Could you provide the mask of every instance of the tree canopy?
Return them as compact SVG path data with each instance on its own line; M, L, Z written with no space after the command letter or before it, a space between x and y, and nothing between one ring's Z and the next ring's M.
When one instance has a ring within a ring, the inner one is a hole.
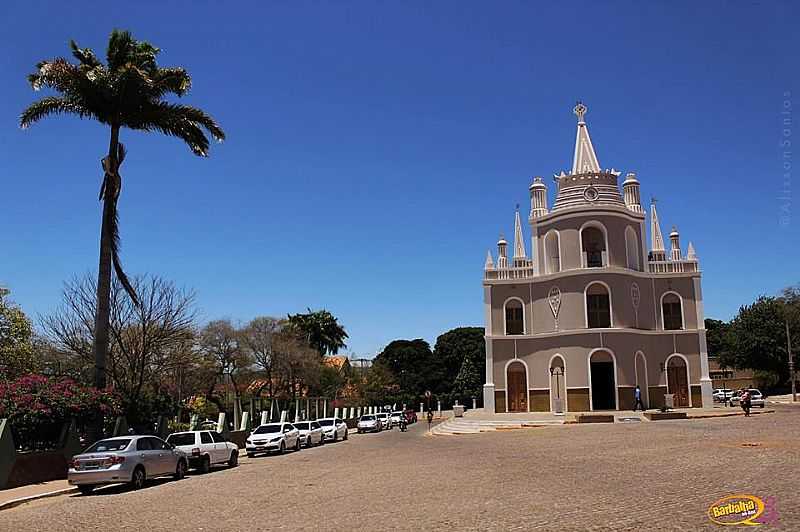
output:
M347 331L338 323L337 318L327 310L312 311L308 309L308 313L289 315L288 322L306 337L309 345L321 355L331 354L336 355L340 349L346 347L345 341L348 337Z
M33 334L33 328L31 322L20 308L7 298L8 291L0 288L0 378L7 379L12 379L23 374L34 371L38 361L34 355Z

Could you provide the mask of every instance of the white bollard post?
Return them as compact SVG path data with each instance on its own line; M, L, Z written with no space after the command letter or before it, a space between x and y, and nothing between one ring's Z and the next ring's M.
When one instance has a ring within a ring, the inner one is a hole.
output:
M326 418L327 416L327 399L324 399L323 402L323 418Z
M245 411L242 416L241 425L240 424L239 430L243 431L247 430L250 421L249 416L250 416L250 412L249 411Z
M219 413L219 414L217 426L217 432L222 433L225 431L225 424L226 414L223 412Z
M442 418L440 417L442 416L441 401L439 400L437 400L437 407L438 417Z
M288 417L288 412L287 410L283 410L281 411L280 422L286 422Z
M336 418L340 417L339 415L340 409L339 407L335 407L334 409L334 413L333 417Z
M295 405L295 415L294 422L296 423L300 421L299 403L300 402L296 400Z
M476 398L473 397L473 410L477 409L477 402Z
M267 411L262 411L261 414L261 424L267 424L269 421L269 415Z
M422 414L424 413L424 404L422 401L420 404L420 408L419 413Z

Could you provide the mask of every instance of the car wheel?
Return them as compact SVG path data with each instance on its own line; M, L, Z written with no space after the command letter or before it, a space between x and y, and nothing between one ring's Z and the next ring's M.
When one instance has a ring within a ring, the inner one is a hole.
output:
M348 435L349 429L346 429L344 435L343 440L347 441L346 440L348 439Z
M249 458L253 458L255 455L255 453L247 453L247 457Z
M145 484L146 478L146 474L144 468L141 466L137 466L134 470L130 484L133 489L136 490L143 488Z
M207 455L202 458L202 459L200 467L200 472L203 474L209 473L211 466L210 457Z
M185 476L187 467L186 463L183 459L179 459L177 463L175 472L173 476L175 480L182 480Z
M335 430L334 433L333 441L334 443L338 442L338 431Z
M302 448L302 443L300 438L298 437L297 436L296 441L295 447L294 449L296 452L301 450Z
M90 494L93 491L95 487L94 485L79 485L78 488L81 494L86 495Z
M313 446L313 444L311 436L309 435L306 440L306 447L309 448Z
M286 448L285 441L281 441L279 452L280 454L284 454L286 452Z
M231 453L228 463L228 466L231 468L236 467L238 464L238 451L234 449Z

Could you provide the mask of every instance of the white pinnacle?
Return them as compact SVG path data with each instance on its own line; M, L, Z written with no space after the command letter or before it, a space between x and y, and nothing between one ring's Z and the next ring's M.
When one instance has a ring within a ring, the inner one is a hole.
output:
M487 250L487 254L485 264L485 270L493 269L494 268L494 264L493 259L491 253L491 251Z
M600 166L589 135L588 128L584 120L584 116L587 110L586 106L579 101L573 111L578 118L578 123L573 163L571 175L593 172L600 172Z
M526 253L519 210L518 206L515 215L514 244L514 253L513 258L515 259L526 258Z
M655 199L651 204L651 251L665 251L664 244L656 209Z
M693 261L697 261L697 257L695 249L691 241L688 243L687 252L687 260Z

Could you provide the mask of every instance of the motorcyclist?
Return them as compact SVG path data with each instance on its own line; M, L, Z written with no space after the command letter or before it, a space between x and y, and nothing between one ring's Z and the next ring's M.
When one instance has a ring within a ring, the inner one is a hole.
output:
M399 425L399 427L401 432L405 432L407 429L407 421L405 416L404 414L400 416Z

